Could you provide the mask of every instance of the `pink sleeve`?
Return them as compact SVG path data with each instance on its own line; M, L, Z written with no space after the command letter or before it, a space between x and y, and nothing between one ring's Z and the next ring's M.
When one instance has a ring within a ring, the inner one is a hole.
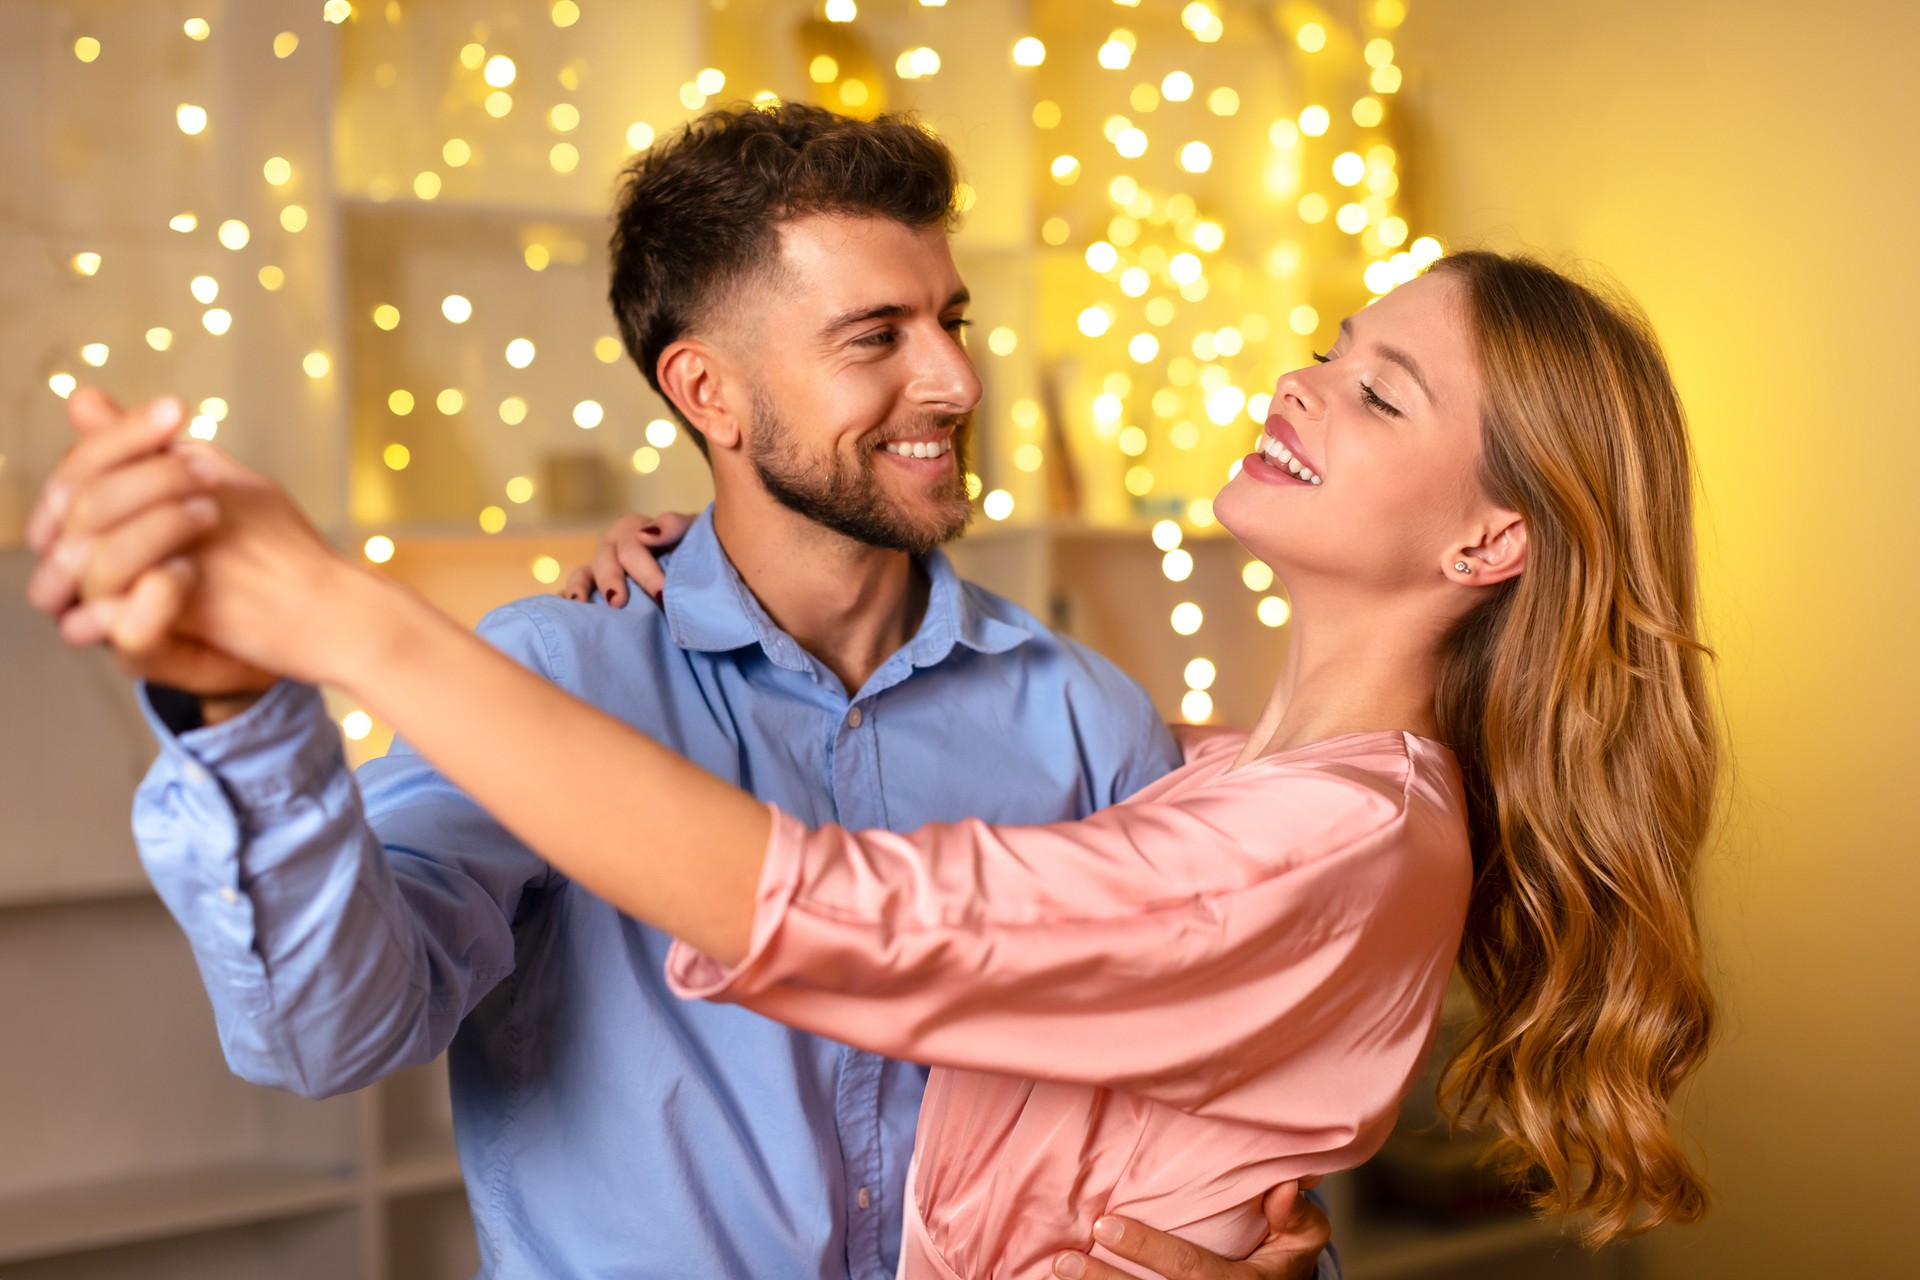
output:
M1406 795L1384 792L1373 777L1271 764L1232 775L1234 784L1197 788L1180 803L1124 803L1077 823L1002 829L974 820L901 834L808 828L777 810L748 957L729 971L680 943L669 956L668 977L680 994L737 1002L778 1020L891 1056L954 1067L1124 1088L1190 1110L1233 1111L1213 1104L1292 1054L1365 1053L1376 1039L1410 1028L1423 1039L1436 970L1443 981L1465 905L1465 861L1446 843L1411 834Z

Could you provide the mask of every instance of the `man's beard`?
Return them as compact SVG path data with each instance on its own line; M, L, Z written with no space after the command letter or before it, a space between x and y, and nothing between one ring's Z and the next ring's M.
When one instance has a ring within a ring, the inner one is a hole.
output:
M769 401L755 395L748 457L767 490L780 503L811 521L863 544L923 556L962 533L972 515L965 489L966 451L969 422L965 416L934 416L902 435L923 434L928 430L951 427L953 474L927 492L925 502L912 508L890 496L873 471L876 445L851 462L834 455L821 459L810 458Z

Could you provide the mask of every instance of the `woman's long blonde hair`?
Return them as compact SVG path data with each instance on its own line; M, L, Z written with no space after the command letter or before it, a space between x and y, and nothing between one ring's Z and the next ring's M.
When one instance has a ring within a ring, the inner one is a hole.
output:
M1463 283L1483 384L1483 482L1489 496L1527 521L1528 565L1457 624L1445 647L1436 704L1442 735L1456 749L1466 778L1476 871L1460 965L1479 1007L1476 1023L1444 1075L1452 1112L1497 1126L1499 1154L1515 1168L1539 1167L1549 1178L1535 1203L1550 1214L1582 1214L1588 1244L1704 1212L1707 1190L1669 1128L1669 1099L1706 1051L1713 1011L1693 904L1696 864L1712 816L1718 752L1698 625L1689 441L1682 409L1658 343L1638 312L1529 259L1469 251L1441 259L1431 268Z

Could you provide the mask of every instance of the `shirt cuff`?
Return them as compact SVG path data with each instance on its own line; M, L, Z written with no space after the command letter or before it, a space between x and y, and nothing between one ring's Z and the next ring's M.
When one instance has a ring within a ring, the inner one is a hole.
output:
M670 990L683 999L737 1000L774 983L764 972L770 967L768 956L800 888L805 864L805 847L810 828L772 805L768 806L773 821L758 888L749 946L746 956L734 966L724 966L678 938L671 944L664 971Z
M216 725L184 728L177 696L142 682L138 693L141 709L164 754L181 774L191 781L208 774L217 777L231 804L246 812L266 811L315 792L345 766L344 752L318 690L312 686L281 679L243 713Z

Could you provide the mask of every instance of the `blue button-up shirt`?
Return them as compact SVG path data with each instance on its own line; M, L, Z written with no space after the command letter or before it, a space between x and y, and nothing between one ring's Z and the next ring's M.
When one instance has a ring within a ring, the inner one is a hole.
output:
M574 886L401 743L353 776L316 692L284 682L241 718L176 734L151 690L147 705L163 750L137 795L134 824L146 869L195 949L231 1068L248 1079L318 1097L361 1087L390 1071L448 1055L460 1159L488 1277L892 1277L899 1254L904 1180L925 1071L786 1028L739 1008L676 1000L661 978L668 939ZM706 514L667 560L664 610L640 595L623 610L541 597L506 606L481 623L481 635L533 670L808 823L903 830L978 815L1013 825L1075 819L1122 798L1179 763L1178 751L1143 691L1102 657L1049 631L1021 609L957 578L941 553L926 558L930 600L919 630L851 699L837 678L771 621L726 559ZM594 795L580 795L579 821L595 822Z

